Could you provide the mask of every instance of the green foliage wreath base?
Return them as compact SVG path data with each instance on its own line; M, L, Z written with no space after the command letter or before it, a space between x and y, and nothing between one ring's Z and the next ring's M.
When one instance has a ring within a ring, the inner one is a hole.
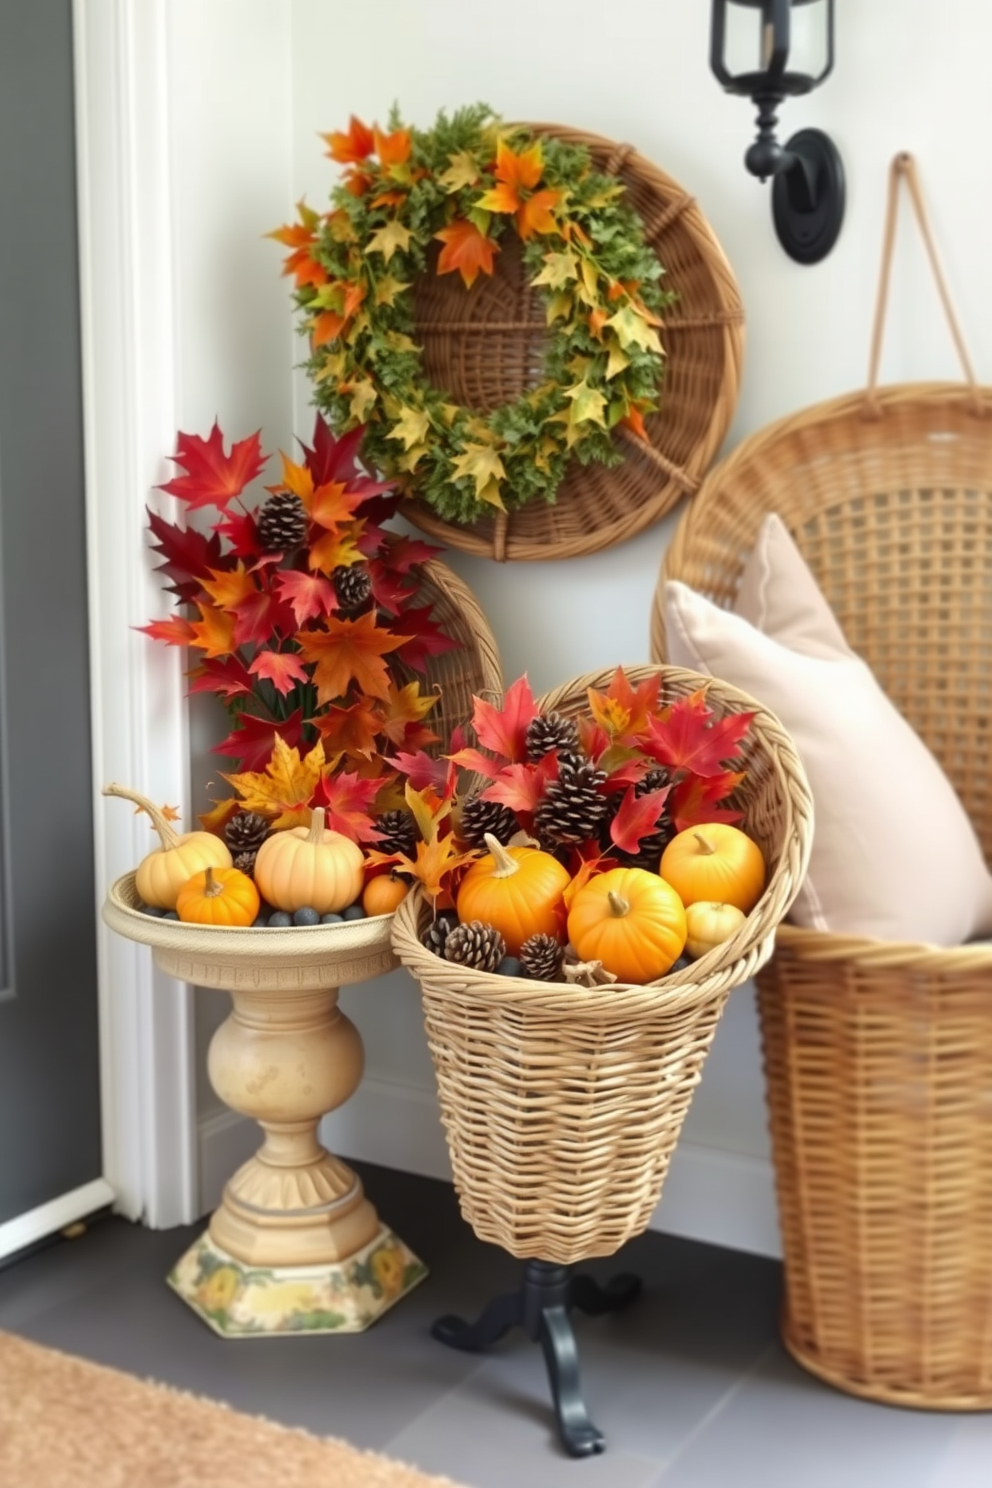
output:
M496 161L499 140L519 155L538 142L528 131L503 125L482 105L439 117L432 131L403 130L394 115L388 139L410 148L408 159L388 164L372 155L357 161L332 194L333 211L321 217L302 206L302 218L313 236L308 256L328 276L325 284L299 284L295 295L312 349L306 368L315 386L315 400L339 433L366 422L363 453L369 465L395 478L447 520L467 525L501 507L510 512L535 498L553 503L570 458L612 466L623 461L610 433L617 424L654 408L665 368L656 317L675 297L659 285L664 270L644 238L641 220L622 200L623 184L591 168L589 151L549 136L540 137L543 172L537 189L557 192L554 232L536 232L522 243L524 265L543 302L550 336L539 385L485 417L457 404L425 381L420 349L414 342L412 283L428 270L428 250L439 231L466 220L493 242L515 226L512 214L481 208L480 199L497 186ZM316 331L326 316L342 322L337 334L317 345Z

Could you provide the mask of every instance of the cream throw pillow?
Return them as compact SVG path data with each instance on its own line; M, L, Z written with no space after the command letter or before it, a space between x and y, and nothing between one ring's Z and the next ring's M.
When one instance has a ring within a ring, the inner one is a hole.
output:
M722 678L760 700L778 716L796 744L807 771L815 806L815 826L809 872L789 918L805 927L882 939L955 945L992 932L992 881L965 810L936 759L884 694L867 665L850 650L826 600L779 517L767 516L744 571L734 614L723 610L678 581L666 581L664 599L669 658L674 663Z

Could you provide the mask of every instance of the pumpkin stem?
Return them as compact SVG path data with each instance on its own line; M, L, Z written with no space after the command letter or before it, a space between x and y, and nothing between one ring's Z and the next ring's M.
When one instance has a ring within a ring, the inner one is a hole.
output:
M485 833L483 842L494 861L495 867L492 876L497 879L505 879L519 872L519 864L511 855L505 846L491 833Z
M711 855L717 850L698 832L692 833L700 846L701 851L706 855Z
M325 808L319 807L312 810L307 841L318 846L322 843L325 829Z
M138 808L150 817L154 828L158 834L163 851L173 850L180 845L180 839L160 809L148 798L116 783L111 783L103 788L102 794L126 799L136 804Z
M617 917L622 917L628 914L631 908L629 901L611 889L608 893L608 899L613 915Z
M214 878L214 871L212 866L208 866L205 871L204 897L211 898L221 895L224 891L224 886Z

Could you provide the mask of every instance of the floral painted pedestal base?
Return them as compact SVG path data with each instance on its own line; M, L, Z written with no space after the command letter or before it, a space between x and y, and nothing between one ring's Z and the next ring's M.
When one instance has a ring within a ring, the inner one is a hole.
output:
M303 928L227 929L162 920L140 912L132 874L114 884L103 910L107 923L119 933L152 946L158 966L181 981L230 991L234 1007L211 1041L208 1066L212 1086L226 1106L259 1122L265 1138L260 1149L230 1179L206 1233L174 1267L169 1284L222 1337L363 1330L427 1275L426 1268L380 1220L354 1172L319 1143L316 1130L323 1115L339 1107L359 1088L365 1056L357 1028L338 1006L339 987L376 976L397 964L390 949L391 916Z

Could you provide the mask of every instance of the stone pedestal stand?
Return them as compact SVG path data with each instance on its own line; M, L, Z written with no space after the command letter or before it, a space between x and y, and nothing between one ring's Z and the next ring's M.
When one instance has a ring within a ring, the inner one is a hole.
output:
M215 1331L226 1337L363 1330L427 1275L425 1267L379 1219L355 1172L321 1146L316 1133L322 1116L343 1104L359 1086L365 1057L359 1031L338 1006L339 987L373 977L396 966L390 947L391 916L307 928L221 929L162 920L140 912L132 874L115 883L104 907L104 918L116 932L151 946L158 966L179 980L230 991L234 1009L214 1035L208 1055L212 1087L226 1106L259 1122L265 1135L261 1148L230 1179L206 1232L179 1261L168 1278L171 1286Z

